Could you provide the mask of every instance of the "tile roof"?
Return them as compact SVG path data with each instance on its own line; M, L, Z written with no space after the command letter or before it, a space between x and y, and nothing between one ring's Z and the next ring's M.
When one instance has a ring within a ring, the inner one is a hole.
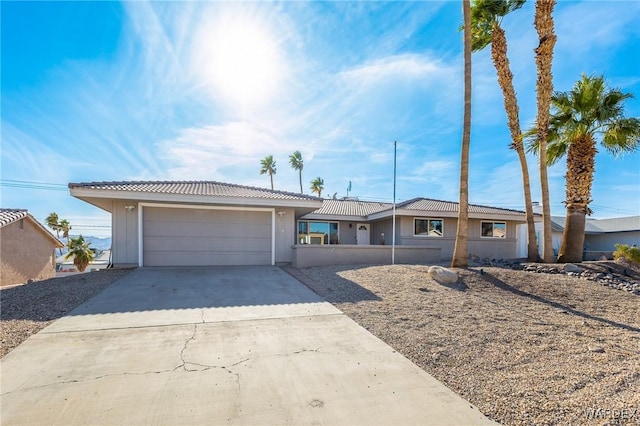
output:
M283 200L307 200L320 201L321 199L317 197L301 194L233 184L210 181L116 181L112 182L94 182L72 183L68 185L70 189L79 188L98 190L155 193L183 195L192 195L249 198L257 198Z
M458 203L425 198L416 198L414 199L398 203L396 206L397 209L415 210L438 212L458 212ZM469 213L484 214L493 214L508 215L521 216L526 213L522 211L479 205L469 204Z
M344 216L358 216L365 219L370 215L387 211L391 212L393 205L392 203L346 200L339 200L325 199L321 208L309 213L309 215ZM424 214L424 212L447 212L456 213L458 210L458 203L424 198L416 198L398 203L396 203L396 210L412 210ZM521 211L476 205L469 205L469 213L492 215L511 215L521 217L526 213Z
M327 199L323 201L322 207L309 214L312 215L316 214L334 216L356 216L365 217L371 214L390 209L393 207L391 203L372 202L368 201L344 200Z
M585 233L590 234L633 231L640 231L640 216L631 216L629 217L623 217L604 219L600 219L586 218ZM558 231L564 231L565 217L563 216L552 216L552 225L555 224Z
M10 224L24 218L28 216L28 211L25 209L6 209L2 208L4 209L0 209L0 227L2 227Z

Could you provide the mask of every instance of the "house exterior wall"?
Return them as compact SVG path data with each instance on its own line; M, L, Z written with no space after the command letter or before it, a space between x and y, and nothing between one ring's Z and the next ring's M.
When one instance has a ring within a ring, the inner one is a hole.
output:
M24 218L0 228L0 286L23 283L30 279L39 280L55 277L55 246L51 238L47 237L39 228L28 219Z
M382 234L384 234L384 245L389 245L390 247L393 243L393 219L385 219L377 222L373 222L371 228L371 245L382 245L383 243ZM396 245L399 245L399 240L397 236L399 235L399 222L397 219L396 224Z
M112 261L115 267L131 267L138 266L139 262L138 243L138 217L140 210L138 203L129 200L125 201L113 201L112 216ZM133 205L137 207L131 213L124 207Z
M356 227L357 222L341 221L339 223L339 244L356 244L357 225ZM348 226L351 225L351 227Z
M615 251L615 244L622 244L631 246L634 244L640 247L640 231L630 231L626 232L615 232L603 234L585 234L585 244L587 251L602 251L611 252Z
M482 221L493 221L489 219L469 219L467 243L469 254L481 257L498 258L515 258L517 238L515 222L505 221L496 222L506 222L506 238L481 238ZM414 218L423 216L401 216L400 221L400 245L405 246L441 247L442 260L450 260L453 256L457 226L457 218L441 217L434 216L425 218L443 219L443 237L435 237L414 236Z

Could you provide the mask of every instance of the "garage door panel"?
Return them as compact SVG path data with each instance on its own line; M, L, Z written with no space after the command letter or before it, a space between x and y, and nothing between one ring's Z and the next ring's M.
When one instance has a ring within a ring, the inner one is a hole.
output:
M262 253L244 253L214 252L205 254L200 252L186 253L177 253L167 259L166 253L158 253L150 252L145 254L145 262L150 266L156 265L167 266L211 266L228 265L232 266L251 265L261 265L270 264L271 260L270 255Z
M263 225L267 225L271 223L271 217L269 212L247 211L225 210L174 209L172 208L147 208L145 211L145 221L187 222L197 224L199 223L204 224L211 223L212 219L217 223L225 224L240 223L245 223L250 220Z
M257 265L272 264L272 211L253 211L146 207L143 211L143 264L147 266L178 266Z
M145 222L145 237L163 236L180 238L187 237L228 238L232 238L247 234L256 236L260 238L271 238L271 226L259 225L251 223L241 224L186 224L179 222L173 222Z
M165 237L160 236L158 237L147 237L145 240L149 247L153 247L153 251L160 252L191 251L189 252L206 251L230 251L234 252L241 251L270 251L271 247L271 238L216 238L214 239L205 237L191 238Z

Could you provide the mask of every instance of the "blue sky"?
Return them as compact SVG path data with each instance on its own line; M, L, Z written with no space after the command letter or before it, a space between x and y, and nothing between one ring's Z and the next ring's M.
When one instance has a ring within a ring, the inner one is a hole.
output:
M2 2L1 207L27 208L41 221L52 211L70 220L77 233L108 235L109 214L69 196L67 182L117 180L213 180L268 188L268 176L258 175L260 159L272 154L277 162L275 189L299 192L297 173L288 165L288 155L299 149L304 157L303 183L308 194L310 181L318 175L325 180L325 195L345 196L349 180L352 184L351 195L370 200L393 200L393 141L397 139L397 199L402 200L418 196L457 201L462 115L462 76L461 5L459 1L383 2L133 2ZM581 73L604 74L609 85L640 95L640 1L559 1L554 14L558 38L553 65L555 90L569 90ZM508 149L509 137L501 95L488 49L473 55L473 120L470 167L470 201L475 203L523 210L520 170L515 152ZM597 218L640 214L640 152L614 159L604 152L597 156L592 208ZM528 128L536 116L534 48L537 44L531 1L504 20L523 128ZM564 162L549 169L552 214L563 215ZM540 199L537 159L529 158L534 201ZM640 116L640 98L627 102L627 116Z

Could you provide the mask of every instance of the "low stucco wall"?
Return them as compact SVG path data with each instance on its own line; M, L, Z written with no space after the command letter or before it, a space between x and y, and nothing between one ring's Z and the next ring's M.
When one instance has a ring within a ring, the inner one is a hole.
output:
M328 245L296 245L291 248L293 253L292 266L298 268L315 266L356 264L391 264L392 247L388 246ZM404 264L429 264L441 262L441 249L428 247L395 246L395 263Z

